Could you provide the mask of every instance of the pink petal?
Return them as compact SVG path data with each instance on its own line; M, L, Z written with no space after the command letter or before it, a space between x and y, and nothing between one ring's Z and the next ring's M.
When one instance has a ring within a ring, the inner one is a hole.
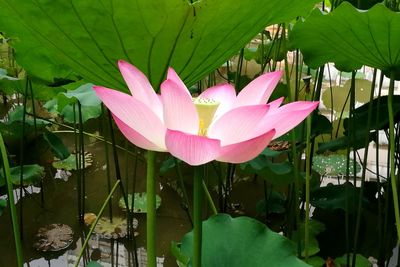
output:
M218 161L234 163L242 163L250 160L254 158L262 152L272 139L275 134L275 130L270 130L270 131L252 139L238 143L222 147L221 154L217 159Z
M164 118L165 124L168 129L174 130L181 131L192 134L197 134L199 129L199 120L197 111L195 106L193 103L191 96L187 93L187 89L182 88L172 80L168 79L161 84L161 97L163 105Z
M282 103L284 99L284 97L280 97L282 98L279 98L273 101L268 103L268 104L270 107L270 112L272 112L274 110L278 109Z
M167 80L170 80L175 83L178 88L184 92L186 92L190 97L190 93L186 86L175 71L171 68L168 68L167 76Z
M93 89L95 90L97 95L112 113L121 121L157 146L162 148L165 147L164 142L166 129L160 118L152 111L152 107L149 107L135 98L127 94L114 90L98 86L94 86Z
M161 102L158 97L147 78L141 71L134 66L123 60L119 60L118 63L119 68L125 81L126 82L131 93L135 98L142 102L146 105L152 108L155 113L162 119L162 107Z
M266 103L279 81L283 73L282 71L276 71L274 72L267 73L260 76L251 82L239 93L235 102L234 101L234 106L237 107L241 106L262 104Z
M235 90L233 86L229 84L221 84L223 85L219 85L211 87L206 90L199 95L200 98L207 98L216 100L220 102L220 103L217 110L215 114L215 118L219 117L220 116L232 107L232 105L236 98L236 94Z
M236 108L229 111L224 114L218 119L209 127L207 135L211 138L213 138L221 140L221 145L226 146L232 144L241 142L249 139L253 137L252 133L253 131L266 115L269 109L269 105L257 105L253 106L245 106Z
M208 137L187 134L179 131L175 131L167 129L165 141L168 151L174 156L184 161L190 165L197 166L212 161L218 157L221 149L219 140L207 138Z
M299 124L318 106L319 102L299 101L287 104L277 109L271 111L267 114L258 128L258 132L264 132L271 129L275 129L276 133L273 139L277 138L286 133L295 127Z
M116 124L120 130L121 132L130 142L139 147L148 150L164 152L166 151L166 149L165 144L162 148L153 143L133 129L131 128L117 117L113 113L113 117Z

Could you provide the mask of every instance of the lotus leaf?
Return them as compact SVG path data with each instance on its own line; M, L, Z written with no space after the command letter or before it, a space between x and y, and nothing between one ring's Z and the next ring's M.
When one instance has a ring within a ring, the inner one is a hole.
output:
M158 88L165 75L168 66L172 66L189 86L193 84L223 63L238 51L266 26L286 21L306 13L318 0L202 0L191 3L187 0L136 0L116 1L90 0L80 1L58 0L52 1L0 0L0 7L1 12L0 27L8 36L16 37L12 43L15 49L17 62L33 75L51 81L55 77L64 77L69 74L67 66L86 80L99 85L126 90L116 66L117 60L124 59L134 64L146 74L155 88Z
M202 253L202 265L210 267L238 267L246 266L259 267L263 266L276 267L284 267L288 266L295 267L304 267L309 265L303 262L296 257L294 244L279 234L274 232L261 223L254 219L247 217L241 217L233 218L225 214L218 214L203 222ZM193 248L193 231L183 236L180 253L187 257L191 257ZM187 266L192 266L190 261ZM249 255L249 250L251 253L251 258Z
M147 211L147 194L144 192L140 193L134 193L134 207L133 212L138 213L146 213ZM121 197L119 201L119 206L124 209L126 209L126 207L125 202L123 197ZM161 200L160 196L156 195L156 209L158 209L161 204ZM127 199L131 210L132 208L132 194L128 194Z
M333 176L337 176L346 175L347 169L347 156L340 154L331 154L329 155L315 155L313 158L313 169L321 175ZM349 162L349 174L353 176L353 168L354 160L350 159ZM360 172L361 168L360 164L356 162L356 166L357 170L355 171Z
M23 177L22 175L23 182L23 186L27 186L35 184L37 184L45 175L44 167L41 166L36 164L32 164L34 165L23 165L22 172L23 170ZM20 180L21 170L20 166L16 166L18 167L11 167L10 169L11 179L13 184L16 185L20 185ZM6 184L4 178L3 169L0 169L0 186L4 186Z
M315 207L324 209L332 211L338 209L340 209L351 213L357 210L358 206L358 202L360 194L360 188L355 187L350 183L346 183L341 185L336 185L328 184L327 186L318 188L311 191L311 199L310 203ZM366 206L368 205L368 201L364 196L362 205Z
M303 22L296 23L291 33L289 38L293 47L300 49L304 56L305 61L311 68L316 68L328 62L334 62L337 68L344 71L349 71L359 69L364 65L383 70L385 72L396 71L400 71L400 36L397 31L400 27L400 13L391 11L382 4L378 4L366 11L356 9L349 2L344 2L330 14L324 14L316 8L309 17Z
M33 246L38 250L46 252L47 251L59 251L64 249L71 245L73 241L73 236L74 232L70 226L63 224L51 224L43 227L39 229L36 235L36 241Z
M61 169L70 171L71 170L76 170L76 165L77 167L76 160L76 156L75 154L71 154L65 159L61 160L57 160L52 163L52 166L57 169ZM85 164L85 168L86 168L92 165L93 161L92 158L92 154L88 152L85 152L85 158L84 156ZM83 167L83 163L82 166L80 167Z

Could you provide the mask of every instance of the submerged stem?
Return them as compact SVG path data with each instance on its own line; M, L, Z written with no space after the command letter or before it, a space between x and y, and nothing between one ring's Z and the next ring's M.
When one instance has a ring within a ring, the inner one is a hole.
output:
M92 225L86 238L83 244L81 249L77 260L75 263L74 267L77 267L79 264L80 260L82 257L89 240L103 212L111 198L118 186L121 181L119 180L117 180L109 194L103 204L98 214L97 215L96 219Z
M154 176L155 170L155 158L156 152L152 151L147 151L147 173L146 177L147 183L147 240L147 267L156 267L157 264L156 259L156 191L155 174Z
M14 202L13 187L11 179L10 169L6 150L1 132L0 135L0 145L1 155L3 166L4 176L6 181L7 187L8 198L8 202L10 209L14 237L17 260L18 267L23 267L23 258L21 241L20 236L20 232L18 223L18 219L16 207ZM21 197L22 200L22 194Z

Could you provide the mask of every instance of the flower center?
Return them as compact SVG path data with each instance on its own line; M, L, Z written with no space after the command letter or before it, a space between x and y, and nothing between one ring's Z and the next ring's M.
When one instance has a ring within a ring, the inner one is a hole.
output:
M211 123L213 119L215 113L220 103L217 101L213 99L207 98L200 98L198 97L193 99L193 103L195 104L198 114L199 118L199 130L198 134L202 136L206 136L207 134L207 130Z

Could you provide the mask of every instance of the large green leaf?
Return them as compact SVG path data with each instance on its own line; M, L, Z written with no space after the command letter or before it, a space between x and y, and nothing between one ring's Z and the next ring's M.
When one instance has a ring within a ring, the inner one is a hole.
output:
M304 56L307 64L314 68L328 62L334 62L339 69L343 70L351 70L358 69L363 65L380 69L384 71L400 70L400 36L398 33L400 26L400 13L391 11L382 4L378 4L367 11L362 11L358 10L348 3L344 2L336 9L332 13L325 15L316 9L304 22L300 22L296 24L290 36L291 44L295 47L300 49Z
M95 0L76 1L66 0L0 0L0 28L10 36L17 37L12 44L16 50L17 61L31 73L45 80L52 80L54 76L64 77L69 74L65 69L66 65L90 82L119 89L126 90L116 66L117 59L124 59L133 63L147 75L156 89L163 79L168 66L173 66L189 86L220 65L233 55L267 25L287 21L297 16L305 14L318 0L202 0L191 3L187 0L133 0L117 1ZM43 64L52 66L50 72Z
M233 218L225 214L220 214L212 217L203 223L202 262L202 266L213 267L241 267L246 266L259 267L263 266L274 267L305 267L310 265L303 262L296 257L294 244L279 234L272 231L263 224L256 220L248 217L241 217ZM192 253L193 239L193 233L191 232L183 237L181 248L181 253L187 257L191 257ZM191 266L190 261L188 266Z

